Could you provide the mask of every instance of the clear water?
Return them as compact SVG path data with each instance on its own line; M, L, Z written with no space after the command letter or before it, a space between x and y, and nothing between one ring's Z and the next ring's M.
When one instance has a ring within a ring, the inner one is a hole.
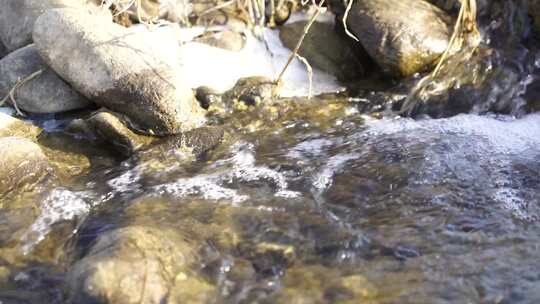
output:
M219 148L197 161L176 151L163 155L161 159L138 157L123 161L114 160L98 162L74 179L43 183L32 193L21 193L11 201L12 208L0 210L0 270L9 273L0 288L0 300L4 303L61 303L66 302L65 275L99 235L121 227L136 225L172 228L197 248L197 263L191 266L193 276L203 278L213 289L208 303L533 303L539 302L540 212L540 115L536 114L517 119L507 116L458 115L452 118L419 120L391 117L378 119L358 114L353 104L342 101L277 119L263 128L254 129L247 126L230 134ZM97 153L94 158L111 158Z

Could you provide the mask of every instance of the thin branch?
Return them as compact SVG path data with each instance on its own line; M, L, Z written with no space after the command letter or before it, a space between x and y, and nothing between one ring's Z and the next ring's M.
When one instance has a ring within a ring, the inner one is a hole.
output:
M20 80L17 81L17 82L12 88L6 96L1 100L0 101L0 106L1 106L8 100L10 100L16 111L18 115L22 116L26 115L18 108L15 96L15 94L17 90L28 82L42 74L43 70L41 69Z
M353 33L349 31L347 23L348 16L353 4L354 0L349 0L345 11L343 16L342 21L344 28L345 32L348 36L352 38L356 41L359 42L359 40Z
M308 75L309 86L308 91L308 99L311 99L312 97L312 93L313 75L313 70L311 66L306 58L298 54L296 54L296 56L306 67Z
M293 60L297 55L302 44L311 27L319 15L323 10L323 5L325 1L326 0L322 0L318 6L316 7L316 11L310 19L304 28L303 32L294 49L287 61L281 72L275 82L278 86L278 88L281 84L282 79L284 74L289 66Z

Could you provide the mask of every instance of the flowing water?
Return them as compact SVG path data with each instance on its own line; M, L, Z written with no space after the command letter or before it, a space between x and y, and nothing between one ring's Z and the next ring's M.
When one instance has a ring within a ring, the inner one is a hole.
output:
M254 131L248 126L230 134L219 148L197 160L187 158L177 151L169 151L158 158L140 156L124 161L115 160L106 154L94 154L92 168L71 181L47 181L34 192L19 195L12 203L15 207L4 209L0 214L1 223L0 269L7 274L0 291L1 303L62 303L65 299L65 274L88 250L98 236L121 227L139 225L173 229L197 249L197 262L192 266L193 276L204 278L212 287L197 292L209 293L209 303L535 303L539 300L540 212L540 115L534 114L518 119L507 116L481 116L465 114L446 119L413 120L389 115L381 119L359 114L355 101L338 100L277 119Z
M366 103L403 97L384 92L366 95L362 98L285 99L263 109L253 109L212 120L227 131L223 142L215 149L196 158L182 150L167 150L157 153L144 152L126 160L87 140L68 136L62 132L66 120L35 121L45 129L39 139L57 172L30 191L20 191L0 200L0 303L66 303L70 298L73 268L90 255L99 238L127 227L150 227L163 232L176 246L194 254L187 269L165 284L169 294L178 294L189 303L539 303L540 297L540 114L523 115L520 95L530 80L535 59L533 54L515 67L509 58L498 62L498 52L489 58L489 69L470 72L482 73L499 68L504 72L494 74L484 95L473 95L472 113L440 119L408 119L391 114L366 115ZM510 112L521 116L483 114L501 100L517 107ZM291 95L307 91L303 77L304 87L290 86ZM117 261L132 261L126 251L120 251ZM201 52L198 45L186 45L184 52ZM219 83L227 80L217 73L212 81ZM138 275L138 260L133 261L133 276ZM323 74L318 79L337 89ZM142 289L152 294L152 284ZM276 51L278 60L287 58ZM304 68L296 62L297 72Z

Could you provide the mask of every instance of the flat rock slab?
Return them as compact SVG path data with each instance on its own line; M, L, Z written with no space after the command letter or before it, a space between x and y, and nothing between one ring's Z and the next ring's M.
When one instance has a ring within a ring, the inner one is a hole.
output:
M361 44L382 69L389 74L398 77L402 76L406 77L430 68L447 48L451 32L451 18L441 9L423 0L361 0L354 3L347 19L348 28L359 40Z
M33 36L37 49L49 66L78 91L99 105L126 116L130 123L130 127L149 134L160 135L174 134L197 127L204 122L204 111L198 104L191 89L185 86L178 72L179 45L176 38L156 31L128 29L104 19L71 9L57 9L47 11L36 22Z
M32 42L32 32L34 24L37 18L48 9L57 8L70 7L82 10L87 10L95 13L111 15L105 10L101 10L94 0L0 0L0 32L0 39L9 51L12 51L29 44Z
M0 97L7 96L14 87L26 79L30 79L13 92L18 107L24 111L34 113L55 113L85 108L91 104L87 99L74 90L51 69L47 66L38 53L34 45L32 44L17 50L11 53L0 61ZM40 75L30 78L34 73L37 73L41 71Z
M18 137L5 137L0 139L0 197L4 196L12 191L31 185L37 182L47 175L50 169L47 159L38 145L27 139Z

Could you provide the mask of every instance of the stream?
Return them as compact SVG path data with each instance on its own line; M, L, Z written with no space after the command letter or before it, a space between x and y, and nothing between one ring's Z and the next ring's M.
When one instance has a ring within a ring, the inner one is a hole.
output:
M122 161L105 154L94 156L92 169L73 180L42 183L36 192L19 194L19 201L33 200L42 206L42 211L12 208L1 213L3 243L0 251L4 257L12 255L13 262L2 268L11 271L13 279L0 287L1 303L60 303L65 300L62 287L71 263L84 255L97 237L111 230L134 225L159 227L180 232L188 243L197 245L199 254L193 275L203 277L213 287L194 292L209 293L212 303L534 303L539 299L540 269L538 265L540 234L539 186L540 182L540 115L532 114L518 119L507 116L464 114L444 119L413 119L390 116L379 119L358 113L356 104L342 99L308 113L296 113L276 120L267 127L252 131L247 127L228 137L220 147L196 160L188 159L177 151L167 151L158 158L142 156ZM31 223L26 230L23 223Z
M523 62L513 63L513 56L494 54L485 68L478 64L474 70L461 61L443 81L469 74L490 84L452 98L468 99L467 112L446 118L402 117L392 110L366 111L366 104L380 104L380 95L387 101L400 94L384 91L352 98L329 93L312 99L288 97L209 121L226 131L221 145L197 157L181 149L162 149L143 151L127 159L88 139L67 134L65 128L71 118L48 116L31 121L45 130L37 137L56 172L27 191L21 190L0 199L0 304L23 303L95 303L79 297L83 271L93 258L106 261L90 270L100 274L106 290L125 296L125 303L520 303L540 303L540 114L524 114L521 96L540 66L535 54L518 49ZM271 57L265 53L269 47L249 38L245 52L236 54L187 43L182 52L201 55L198 62L186 60L186 73L193 88L207 83L224 91L240 77L253 74L275 76L277 69L263 64L261 58L280 67L289 55L280 45ZM301 62L295 60L286 78L285 96L308 95L307 75ZM314 75L315 94L343 89L332 77L317 70ZM503 114L490 113L501 100L515 107ZM266 33L271 48L280 43L276 31ZM251 63L248 70L236 69L244 59ZM115 231L130 234L126 242ZM153 273L169 279L160 282ZM127 271L126 278L113 276ZM187 261L179 270L177 261Z

